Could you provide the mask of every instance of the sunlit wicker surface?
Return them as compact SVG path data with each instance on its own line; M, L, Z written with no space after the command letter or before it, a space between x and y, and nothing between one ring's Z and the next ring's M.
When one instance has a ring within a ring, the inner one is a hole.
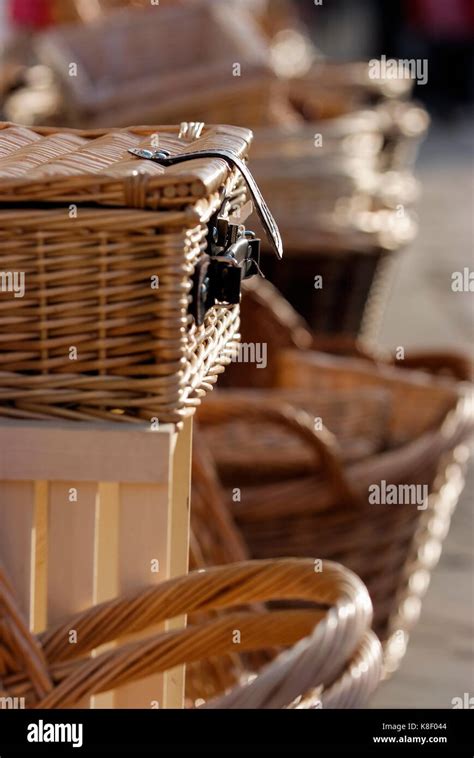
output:
M231 127L207 127L198 138L185 138L178 127L139 127L122 130L84 132L52 129L28 129L5 123L0 126L0 245L6 269L25 273L25 293L20 299L7 292L0 293L1 414L20 417L104 418L123 421L156 417L161 421L176 421L192 411L227 363L239 330L238 306L210 309L203 325L197 327L188 312L188 298L195 264L206 246L207 221L222 203L222 191L226 191L228 213L242 205L246 197L237 177L222 159L200 160L167 168L127 153L129 147L154 146L153 139L172 154L199 148L225 147L244 157L251 139L250 131Z
M325 707L356 707L364 704L380 679L380 644L370 630L371 604L365 587L355 575L336 564L324 563L316 572L314 560L293 560L249 562L194 573L91 608L37 637L30 633L16 606L14 591L2 571L0 575L1 653L1 696L25 697L28 708L72 707L86 697L182 664L225 655L239 647L240 652L290 647L249 681L240 683L234 674L234 688L225 694L210 690L212 682L204 682L199 689L200 705L208 694L207 708L261 708L314 707L319 701ZM149 626L185 613L211 614L210 618L183 630L166 632L114 647L91 658L86 657L93 649L131 633L144 633ZM301 610L241 610L244 604L277 600L301 599L313 605ZM77 645L68 644L70 628L77 630ZM240 645L235 644L234 635L236 628L240 633Z
M39 61L51 70L60 96L57 117L70 125L96 127L163 122L174 123L183 120L203 120L209 123L227 122L248 125L271 122L270 114L279 90L279 83L271 74L265 55L264 41L251 15L241 5L232 8L232 23L228 24L228 10L220 3L199 2L154 6L143 2L144 8L123 8L92 19L88 24L62 25L45 31L34 44ZM71 62L76 63L75 75L69 75ZM236 61L243 71L235 69Z
M385 642L385 673L394 671L404 653L411 629L416 621L432 568L436 565L453 510L463 486L463 473L468 454L466 443L474 428L471 386L455 380L469 377L469 364L457 355L427 354L407 358L406 369L390 366L381 356L371 357L360 349L358 358L282 349L283 341L306 341L310 335L298 321L291 329L278 328L280 309L276 306L260 329L270 342L273 327L277 342L269 354L278 365L270 375L273 385L261 390L220 390L200 412L200 425L217 468L220 497L250 557L318 554L351 567L366 583L374 604L374 628ZM387 484L420 486L421 501L371 504L368 488L384 480ZM372 451L351 449L351 441L372 445ZM267 373L256 369L247 378ZM340 352L345 347L335 342L334 348ZM371 406L363 398L371 396ZM239 371L233 378L243 379Z

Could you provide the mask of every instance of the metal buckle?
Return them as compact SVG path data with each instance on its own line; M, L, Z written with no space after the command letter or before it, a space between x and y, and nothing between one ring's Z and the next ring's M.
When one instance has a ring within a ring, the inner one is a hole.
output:
M232 152L226 149L198 150L173 156L166 150L154 150L131 148L127 151L138 157L154 161L165 167L195 159L204 158L220 158L224 160L233 168L237 168L244 179L267 237L278 258L281 259L283 255L283 247L280 233L277 225L264 199L256 182L246 164Z
M208 252L200 258L195 266L189 311L193 316L197 325L201 325L208 310L215 305L232 305L240 303L241 281L260 272L259 262L260 252L260 240L255 237L254 233L221 217L216 217L209 223Z

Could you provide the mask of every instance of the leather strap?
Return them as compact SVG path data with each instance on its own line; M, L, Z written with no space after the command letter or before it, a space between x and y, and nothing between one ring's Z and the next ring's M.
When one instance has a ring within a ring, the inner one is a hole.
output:
M253 176L245 163L231 151L224 149L198 150L171 156L166 150L153 151L146 149L130 148L129 152L141 158L152 160L165 167L195 159L204 158L219 158L224 160L233 168L237 168L244 179L268 240L280 260L283 256L283 248L281 236L275 220Z

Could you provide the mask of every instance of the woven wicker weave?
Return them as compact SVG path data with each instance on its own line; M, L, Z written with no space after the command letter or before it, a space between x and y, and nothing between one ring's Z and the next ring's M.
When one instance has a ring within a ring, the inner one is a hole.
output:
M374 629L385 642L387 671L395 670L404 652L409 632L419 613L421 599L429 583L430 571L436 563L452 512L463 485L463 470L468 452L463 443L474 428L473 406L458 387L447 379L431 379L421 373L373 366L366 361L292 352L282 358L281 383L294 389L293 405L280 406L282 394L276 390L273 405L267 390L267 401L262 403L254 393L230 393L229 401L215 399L201 411L201 424L209 425L206 438L221 469L222 485L228 507L252 557L317 554L342 562L363 577L375 606ZM313 407L324 420L324 405L318 410L318 396L330 387L336 404L339 392L344 396L349 389L383 389L391 394L391 408L379 450L352 462L345 459L334 445L335 439L314 429L314 409L311 416L296 408L301 395L300 387L313 394ZM415 503L373 505L368 501L369 487L384 480L387 484L426 485L430 496L418 508ZM303 470L301 448L304 444L314 457L313 471ZM237 447L228 428L238 423L239 446L231 467L229 463ZM282 432L270 434L269 426L273 423L286 430L286 438L293 438L292 445L282 440ZM273 450L277 464L271 467L271 457L262 452L261 477L258 451L259 443L262 450ZM230 441L226 452L223 433L214 434L215 425L225 428ZM277 462L286 455L286 465L280 473ZM240 498L231 497L237 486ZM290 400L290 388L284 394Z
M418 186L411 173L419 144L428 126L428 116L420 106L397 100L398 96L407 95L412 87L409 80L375 80L370 77L368 64L316 64L304 77L290 80L290 100L306 123L290 127L256 129L253 169L274 211L285 240L287 256L297 259L290 273L278 271L271 260L264 260L267 275L318 333L359 335L362 331L375 338L389 290L394 253L413 240L417 225L407 209L418 196ZM322 277L322 289L315 294L310 282L317 275Z
M160 421L176 421L194 409L228 361L235 344L239 321L237 306L210 308L203 326L197 326L187 311L191 277L197 260L206 246L207 220L221 205L224 193L230 214L246 200L241 181L222 159L200 159L166 168L128 154L128 148L160 145L173 155L195 149L225 148L244 158L252 135L248 130L220 126L204 128L200 137L192 138L192 130L178 127L136 127L124 130L86 132L40 128L33 130L3 122L0 126L0 239L4 270L25 273L25 296L18 299L5 290L0 293L0 349L1 355L0 414L40 418L52 415L75 419L95 417L124 420L158 417ZM77 349L77 358L70 360L70 347ZM151 288L152 276L159 286Z
M288 433L291 427L289 419L285 417L283 425L279 423L279 414L288 406L300 409L315 421L316 428L327 429L337 440L341 460L346 464L362 459L381 450L386 444L388 419L391 413L391 393L381 388L354 388L317 392L308 389L268 390L221 389L210 397L200 416L203 423L201 433L212 449L212 456L220 477L226 484L261 483L313 474L322 467L320 457L309 442L301 437L301 430L297 426L293 433ZM244 412L248 406L264 409L254 435L249 434L249 423ZM273 418L271 413L277 407L280 412Z
M228 23L228 9L219 4L196 1L191 4L150 6L117 10L84 25L59 26L44 33L35 44L39 60L52 70L60 91L60 117L63 123L82 127L125 126L131 123L174 123L184 120L201 120L211 123L225 122L246 125L272 123L279 102L283 103L282 87L267 65L265 43L251 15L241 7L232 8L232 23ZM70 62L76 63L75 75L70 75ZM236 62L241 68L241 73L235 69Z
M464 442L472 432L474 421L469 384L459 385L472 377L471 363L457 354L421 353L396 362L381 353L370 354L363 345L347 339L317 338L268 282L250 282L243 301L244 342L251 338L247 324L254 324L255 338L267 345L268 368L260 371L255 365L233 363L225 378L227 385L262 388L258 390L220 390L199 413L202 431L219 474L213 487L213 501L222 500L233 528L245 538L246 552L255 557L319 554L342 562L363 577L375 606L375 627L385 642L385 672L394 671L403 655L410 630L414 624L454 508L461 491L467 451ZM367 487L382 480L402 484L428 484L428 506L424 511L412 505L369 505ZM203 516L194 528L196 541L204 533ZM314 419L319 418L334 435L319 431ZM333 356L308 350L313 347L332 351ZM241 498L231 497L237 487Z
M304 116L306 120L313 121L319 119L333 118L350 113L359 108L370 106L384 101L388 98L408 97L413 87L413 81L408 78L382 78L378 79L370 77L369 62L358 61L350 63L318 62L303 76L291 79L291 99L294 105Z
M378 166L382 171L412 167L421 141L429 125L429 116L421 105L398 98L406 98L411 92L413 81L408 78L390 79L386 78L376 79L370 78L368 61L353 64L343 64L325 63L315 65L305 76L290 81L290 99L293 105L305 120L312 122L322 121L337 122L342 117L348 118L363 108L373 108L373 118L378 119L378 127L384 138Z
M224 655L234 649L233 631L241 630L241 651L295 646L279 656L252 680L238 684L233 690L206 703L211 708L263 708L314 707L319 700L324 707L356 707L364 704L380 679L380 644L368 629L371 621L371 604L366 589L357 577L336 564L324 563L318 573L312 560L285 560L242 563L191 574L91 608L37 637L31 634L17 607L13 591L4 573L0 570L0 694L4 697L25 697L27 707L52 708L74 707L83 698L185 663ZM183 630L166 632L123 644L90 658L86 657L93 649L131 633L142 633L161 621L190 612L203 614L229 608L234 610ZM299 599L314 604L303 610L238 610L236 605L275 600ZM68 634L71 627L77 631L77 645L69 645Z

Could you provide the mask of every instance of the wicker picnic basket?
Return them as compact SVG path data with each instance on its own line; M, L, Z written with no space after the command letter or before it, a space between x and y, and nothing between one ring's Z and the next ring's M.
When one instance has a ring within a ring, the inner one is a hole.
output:
M246 157L252 133L243 128L184 123L179 127L132 127L124 130L92 131L24 127L4 122L0 126L0 247L3 255L2 290L0 294L1 416L40 418L55 416L72 419L100 418L133 422L137 418L176 422L191 413L227 363L236 345L239 323L239 288L251 259L232 258L236 244L247 257L252 244L243 233L242 218L230 224L246 199L245 166L234 163ZM209 229L222 263L210 262ZM172 166L148 159L157 152ZM262 197L256 199L271 220Z
M252 561L192 573L90 608L37 636L31 633L18 607L13 587L0 569L0 695L4 698L25 698L26 708L70 708L78 705L84 698L186 663L224 656L235 649L233 638L236 629L241 632L241 651L289 648L255 675L245 680L234 675L230 692L213 691L210 681L199 687L197 705L212 708L356 707L363 705L380 680L380 644L370 630L371 604L365 587L355 575L335 563L323 563L321 572L315 572L314 560ZM144 633L164 620L186 613L198 613L207 618L184 629L152 634L142 639L121 643L92 657L92 650L130 634ZM244 604L276 600L306 600L307 608L299 610L241 609ZM71 645L68 640L71 627L77 631L77 644Z
M232 7L232 23L228 23L228 10L219 3L198 2L190 4L165 4L154 7L118 9L83 24L62 25L42 33L35 44L38 60L52 72L60 103L54 121L77 127L91 128L153 123L176 123L182 120L203 120L209 123L231 123L243 125L271 123L274 106L284 102L282 87L267 65L265 43L251 15L241 7ZM76 65L71 74L71 63Z
M220 389L199 412L200 429L214 463L219 492L214 488L213 500L224 500L230 521L251 557L317 555L342 562L364 579L374 604L374 628L384 643L386 675L396 669L404 653L410 631L416 621L432 568L436 565L462 485L468 451L465 443L474 428L471 385L463 381L471 377L471 365L460 356L431 353L407 356L405 368L393 367L382 355L371 355L358 344L336 340L332 344L333 356L309 350L285 350L285 345L306 348L318 343L295 314L275 295L272 309L264 304L270 288L257 286L258 339L268 339L268 372L254 367L246 376L247 386L253 383L258 389ZM419 506L410 503L373 505L369 500L369 487L384 480L388 484L402 485L428 495ZM245 385L240 365L234 363L227 381Z

